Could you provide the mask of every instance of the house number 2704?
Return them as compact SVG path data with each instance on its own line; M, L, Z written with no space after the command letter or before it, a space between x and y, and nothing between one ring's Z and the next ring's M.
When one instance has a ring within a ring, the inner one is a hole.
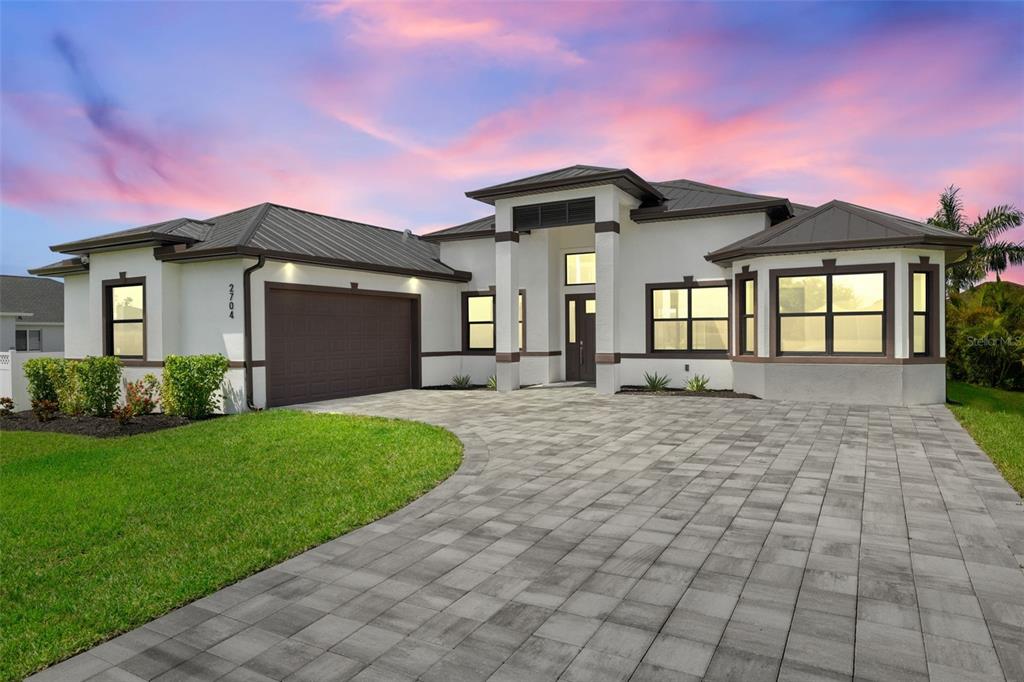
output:
M229 283L228 288L228 317L232 319L235 317L234 311L235 305L234 301L235 291L235 287L234 283Z

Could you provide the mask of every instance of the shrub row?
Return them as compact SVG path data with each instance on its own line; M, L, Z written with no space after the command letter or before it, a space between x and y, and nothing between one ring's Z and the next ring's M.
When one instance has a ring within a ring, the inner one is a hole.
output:
M151 413L160 404L165 413L179 415L194 419L209 415L221 406L217 394L229 365L228 360L220 355L172 356L165 358L162 385L154 375L148 374L140 381L125 383L125 403L118 407L121 391L122 367L117 357L87 357L83 361L48 357L32 359L23 364L29 393L35 412L50 416L57 410L72 417L85 414L109 418L116 412L119 419L129 419L134 415Z

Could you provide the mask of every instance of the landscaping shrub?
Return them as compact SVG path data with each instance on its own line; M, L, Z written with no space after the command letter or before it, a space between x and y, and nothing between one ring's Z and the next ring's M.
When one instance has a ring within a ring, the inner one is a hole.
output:
M56 359L49 367L50 379L56 390L58 407L60 411L71 416L78 416L86 412L86 405L85 396L82 390L82 383L79 371L79 361L66 359Z
M57 391L52 379L54 375L53 366L64 361L57 358L44 357L27 360L23 365L24 373L27 380L27 389L30 397L33 401L44 400L55 402L58 400Z
M120 358L105 355L104 357L88 357L77 363L73 369L65 373L67 377L76 376L80 384L80 389L85 410L91 414L102 417L110 416L119 398L122 368Z
M228 359L221 355L202 355L182 356L170 355L164 359L163 383L161 391L161 401L165 413L184 416L192 419L207 416L217 409L220 401L216 393L220 387L229 366Z
M55 401L43 399L41 400L32 400L31 407L33 413L39 421L43 422L48 421L56 417L59 412L59 404Z
M152 374L146 374L142 379L132 382L125 382L125 403L131 407L133 414L147 415L154 411L158 403L161 388L159 380Z
M709 378L704 375L697 374L690 378L686 385L686 391L701 392L708 390L710 382Z
M462 375L456 375L451 379L451 384L454 388L461 389L467 389L471 387L472 383L471 376L467 374Z
M974 289L950 295L947 309L947 368L950 378L980 385L1013 390L1024 390L1024 288L1010 282L988 282Z
M5 396L0 398L0 417L7 417L12 415L14 411L14 400L10 397Z
M663 391L670 385L670 378L666 375L661 375L656 372L653 375L645 371L644 376L645 388L650 391Z
M112 415L120 425L126 425L131 422L132 418L135 416L135 412L131 404L127 403L115 406L113 409Z
M492 375L488 378L486 386L488 390L497 390L497 380L496 375Z

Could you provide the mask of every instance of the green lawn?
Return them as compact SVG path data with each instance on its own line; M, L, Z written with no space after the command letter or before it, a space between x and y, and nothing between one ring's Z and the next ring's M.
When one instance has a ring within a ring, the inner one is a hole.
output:
M1020 494L1024 497L1024 448L1020 438L1024 431L1024 393L981 387L952 381L947 384L947 398L952 402L949 406L960 422L992 460L1006 479Z
M0 435L0 632L0 679L19 678L248 575L391 512L438 484L458 467L463 449L457 439L445 430L423 424L364 417L273 411L218 419L146 435L106 440L44 433L5 432Z

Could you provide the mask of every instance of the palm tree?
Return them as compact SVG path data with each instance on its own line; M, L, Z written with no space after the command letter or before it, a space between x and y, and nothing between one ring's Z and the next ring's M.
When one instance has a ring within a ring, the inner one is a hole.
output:
M999 240L1000 235L1024 222L1024 212L1012 205L1006 204L996 206L972 223L968 223L959 194L960 188L950 184L940 195L940 205L934 216L928 219L928 223L962 234L981 238L981 243L976 246L962 259L947 269L947 288L951 291L959 291L973 286L984 279L989 271L995 272L998 281L1002 272L1011 264L1016 265L1024 264L1024 243Z

